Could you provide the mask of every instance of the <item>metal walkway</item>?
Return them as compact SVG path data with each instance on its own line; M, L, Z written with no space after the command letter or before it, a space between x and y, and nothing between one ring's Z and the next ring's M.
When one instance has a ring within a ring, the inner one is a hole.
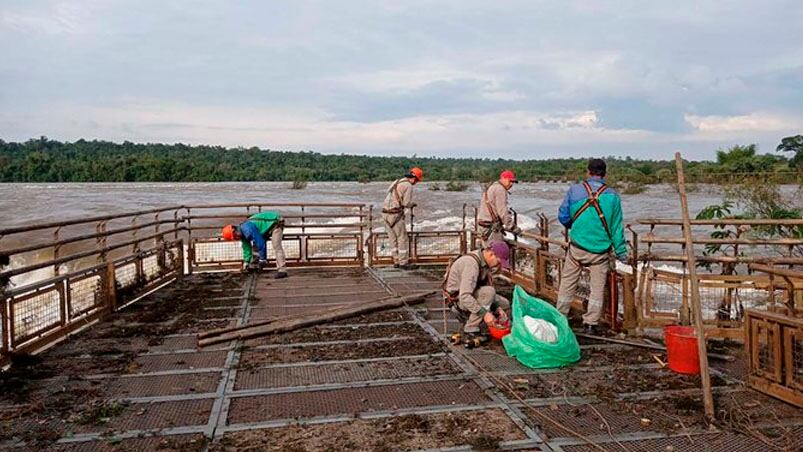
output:
M326 449L378 450L387 449L657 450L767 451L770 444L793 448L802 446L803 414L796 408L742 388L738 367L719 368L715 380L718 407L755 434L748 435L732 430L709 431L701 424L697 379L678 376L660 368L649 352L605 344L582 343L584 358L576 367L534 372L506 356L500 345L469 351L444 344L442 303L437 295L416 308L379 313L290 333L197 350L193 333L218 327L323 310L338 305L364 302L390 294L407 294L439 287L438 277L425 271L330 269L293 270L289 279L273 280L270 275L196 274L153 294L41 355L41 361L28 367L28 383L5 379L1 407L0 448L19 450L229 450L241 448L301 450ZM446 330L458 328L456 322L446 318Z

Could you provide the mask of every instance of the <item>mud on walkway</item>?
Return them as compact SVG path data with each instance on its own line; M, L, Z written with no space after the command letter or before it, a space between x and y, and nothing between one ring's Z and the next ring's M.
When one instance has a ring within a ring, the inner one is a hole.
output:
M766 450L770 446L797 448L803 421L801 411L743 388L735 365L714 368L720 430L709 430L701 418L698 379L672 374L658 366L653 352L584 341L582 361L572 368L535 371L507 357L499 344L475 351L444 344L442 303L436 295L417 308L382 312L276 336L197 349L194 332L326 309L335 304L359 303L391 294L406 294L438 287L432 272L404 272L396 270L308 269L291 271L291 278L276 281L269 275L210 274L192 275L142 300L37 357L18 357L18 365L0 381L0 448L20 450L319 450L323 449L386 450L437 448L552 450L593 450L576 432L610 450L648 450ZM447 317L446 332L460 327L453 319Z

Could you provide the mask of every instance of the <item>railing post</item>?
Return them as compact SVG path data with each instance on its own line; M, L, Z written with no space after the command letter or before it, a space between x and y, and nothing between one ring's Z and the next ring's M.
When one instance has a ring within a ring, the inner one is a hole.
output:
M364 249L363 245L364 237L364 226L365 222L364 213L364 206L360 204L359 209L359 214L360 230L358 242L358 259L361 267L365 267Z
M56 260L59 258L60 244L58 244L59 240L60 233L61 227L56 227L54 231L54 244L55 242L54 248L53 255L54 253L53 259ZM54 264L54 276L58 276L60 269L60 264Z
M105 274L105 283L106 308L107 312L115 312L117 305L116 280L114 262L107 262Z
M370 204L368 211L368 235L365 241L367 247L368 253L368 267L372 267L374 262L375 257L375 241L373 231L373 204Z
M187 244L187 274L193 274L194 252L194 245L192 236L191 215L191 208L188 207L186 220L187 226L187 235L188 239Z
M132 254L137 254L139 251L139 241L135 241L132 245ZM131 221L131 225L132 227L136 227L137 220L137 216L136 215L132 217ZM134 229L132 232L133 239L137 238L138 229Z

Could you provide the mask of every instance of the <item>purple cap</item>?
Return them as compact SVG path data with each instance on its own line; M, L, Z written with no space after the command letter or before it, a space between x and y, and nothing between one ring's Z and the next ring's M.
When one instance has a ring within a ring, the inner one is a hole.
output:
M501 266L505 269L510 269L509 254L509 249L506 243L499 241L495 241L490 244L488 248L493 251L496 256L500 262Z

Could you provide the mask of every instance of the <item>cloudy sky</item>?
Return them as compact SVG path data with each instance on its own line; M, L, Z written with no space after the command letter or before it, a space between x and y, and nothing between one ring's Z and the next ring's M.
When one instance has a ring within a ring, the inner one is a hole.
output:
M803 132L803 4L800 0L720 1L513 1L463 0L270 1L90 0L74 1L0 0L0 138L12 142L42 135L61 140L94 139L215 144L336 153L533 158L598 155L627 155L637 158L669 158L675 149L694 159L712 158L717 147L758 142L761 151L771 152L782 137Z

